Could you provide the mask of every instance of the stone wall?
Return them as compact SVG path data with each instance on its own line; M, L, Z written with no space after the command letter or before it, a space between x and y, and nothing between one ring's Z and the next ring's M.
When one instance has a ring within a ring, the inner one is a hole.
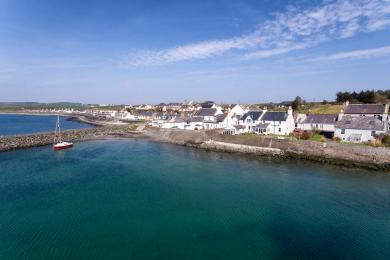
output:
M372 147L360 144L347 144L330 141L325 144L321 142L302 140L281 139L273 137L256 135L223 135L217 131L190 131L175 129L157 129L148 128L145 134L155 140L199 148L209 150L232 152L260 154L263 155L282 156L302 159L337 165L352 166L374 169L390 170L390 149L382 147ZM263 148L271 148L269 149L250 149L248 146ZM241 146L233 146L228 144L236 144ZM280 150L279 153L274 151Z
M14 136L0 137L0 152L11 150L22 149L32 147L48 145L53 144L54 134L52 133L37 133L39 134L34 134ZM109 127L101 127L85 129L71 130L63 131L61 134L63 140L73 142L80 141L102 137L107 136L126 136L132 133L128 132L128 127L122 127L124 126L116 127L113 126Z

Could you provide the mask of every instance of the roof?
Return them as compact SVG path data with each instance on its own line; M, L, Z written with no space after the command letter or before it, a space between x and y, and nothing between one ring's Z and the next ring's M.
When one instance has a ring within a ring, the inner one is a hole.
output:
M306 118L303 123L310 124L335 124L337 118L337 114L308 114Z
M233 127L237 129L243 129L246 127L242 125L234 125Z
M220 114L216 116L217 122L223 122L227 116L227 113L223 114Z
M286 121L287 117L287 113L285 112L269 112L267 111L264 115L261 120L266 121Z
M141 116L152 116L155 114L153 112L145 111L141 112L138 114Z
M269 125L269 123L261 123L259 124L258 124L254 127L259 128L263 128L264 129L268 127Z
M385 111L385 107L381 104L349 104L345 109L344 113L347 114L381 114L386 113Z
M177 117L173 119L173 122L176 123L187 123L187 120L185 118Z
M190 118L189 121L190 122L203 122L203 117L198 116L194 116Z
M196 112L195 115L196 116L203 116L201 117L208 116L214 116L217 111L217 109L213 108L202 108Z
M363 130L380 131L384 131L384 122L380 121L380 120L373 117L361 117L351 116L345 115L341 120L336 123L336 128L343 129L354 129Z
M255 120L259 120L259 119L263 113L262 111L249 111L245 113L241 118L241 120L245 120L249 115L253 120L257 121Z
M202 106L200 107L205 108L211 108L215 103L212 101L206 101L200 105Z

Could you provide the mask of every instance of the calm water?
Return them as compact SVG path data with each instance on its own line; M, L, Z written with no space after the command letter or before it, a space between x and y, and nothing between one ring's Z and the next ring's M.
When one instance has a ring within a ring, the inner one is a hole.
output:
M230 155L203 152L172 145L144 141L107 140L79 143L68 151L55 152L47 147L0 154L0 259L236 259L283 259L288 258L335 259L390 259L390 174L341 169L309 164L279 163L252 160Z
M26 134L40 132L49 132L54 130L56 123L57 116L31 115L20 115L4 114L0 114L0 136L14 135L21 134ZM70 121L68 117L60 117L61 125L61 129L65 130L68 129L74 129L87 128L91 127L90 125L74 121Z

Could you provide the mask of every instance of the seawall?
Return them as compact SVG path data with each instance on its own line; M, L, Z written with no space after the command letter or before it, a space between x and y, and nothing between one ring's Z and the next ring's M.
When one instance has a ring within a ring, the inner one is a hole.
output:
M65 131L61 132L62 139L68 141L74 142L87 140L101 138L110 136L121 137L128 137L139 136L138 132L129 131L129 127L119 126L107 126L105 127L100 127L84 129L70 130ZM43 146L53 144L53 140L54 136L53 133L36 133L38 134L33 134L13 136L0 137L0 152L28 148L32 147Z
M257 135L234 135L236 136L223 135L216 131L190 131L174 129L164 129L148 128L145 134L154 140L214 151L233 152L263 156L300 159L329 164L378 170L390 171L390 149L382 147L371 147L366 145L339 143L331 141L325 144L321 142L300 140L281 139Z

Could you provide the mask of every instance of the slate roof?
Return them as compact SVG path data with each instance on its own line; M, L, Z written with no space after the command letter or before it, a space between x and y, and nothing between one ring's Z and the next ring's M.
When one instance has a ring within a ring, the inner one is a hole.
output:
M154 113L152 112L147 111L143 111L138 114L141 116L149 117L154 115Z
M264 129L268 127L269 125L269 123L261 123L259 124L258 124L254 127L259 128L260 128Z
M174 118L173 122L176 123L187 123L187 122L186 118L179 117L175 117L177 118Z
M220 114L216 116L217 122L223 122L227 116L227 113L223 114Z
M211 108L215 103L212 101L207 101L201 104L202 109L203 108Z
M198 116L194 116L190 118L189 122L203 122L203 117Z
M241 120L245 120L249 115L253 120L257 121L255 120L259 120L259 119L263 113L262 111L248 111L248 112L244 114L241 118Z
M336 128L343 129L354 129L363 130L380 131L384 131L384 122L372 117L361 117L351 116L345 115L341 120L336 123Z
M379 104L349 104L345 109L344 113L347 114L381 114L385 113L385 108L383 105Z
M208 116L214 116L217 111L217 109L213 108L202 108L196 112L195 115L196 116L203 116L201 117Z
M261 120L266 121L286 121L287 117L287 113L285 112L269 112L267 111L264 115Z
M308 114L306 118L303 123L310 124L335 124L337 118L337 114Z

